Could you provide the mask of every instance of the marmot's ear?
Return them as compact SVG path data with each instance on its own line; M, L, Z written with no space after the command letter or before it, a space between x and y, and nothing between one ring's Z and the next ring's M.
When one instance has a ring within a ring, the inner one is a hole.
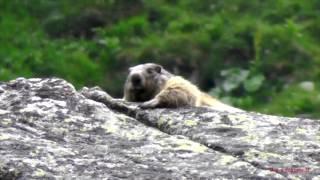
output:
M161 73L162 67L161 65L155 65L155 67L154 68L157 73Z

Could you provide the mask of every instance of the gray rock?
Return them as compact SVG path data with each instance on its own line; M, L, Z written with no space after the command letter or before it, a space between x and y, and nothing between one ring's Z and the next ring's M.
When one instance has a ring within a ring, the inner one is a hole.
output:
M54 78L48 79L28 79L20 78L0 85L0 179L296 179L320 179L320 121L316 120L279 117L247 112L237 113L220 112L204 108L163 109L143 110L137 109L137 104L125 102L120 99L114 99L99 88L84 88L79 92L70 84L63 80Z

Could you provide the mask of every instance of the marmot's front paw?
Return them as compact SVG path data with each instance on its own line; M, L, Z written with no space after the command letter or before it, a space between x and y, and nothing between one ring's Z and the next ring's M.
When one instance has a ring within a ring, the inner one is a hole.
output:
M101 89L101 88L96 86L96 87L91 88L83 87L79 92L84 96L89 99L90 99L100 102L104 100L105 99L112 99L112 97Z
M157 107L159 103L157 99L153 99L142 103L139 105L137 106L140 108L145 109L152 108L156 108Z

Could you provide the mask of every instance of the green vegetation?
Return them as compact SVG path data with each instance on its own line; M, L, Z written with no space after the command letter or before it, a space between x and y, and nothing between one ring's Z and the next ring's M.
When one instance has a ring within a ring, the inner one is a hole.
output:
M320 1L280 0L258 1L232 0L205 0L201 1L183 0L157 0L153 1L141 0L94 0L90 1L84 0L75 1L67 0L12 0L10 1L0 1L0 80L9 80L20 76L27 77L40 77L57 76L70 81L78 87L99 85L112 95L118 97L122 96L122 88L128 67L140 63L153 61L161 64L173 72L191 79L203 89L234 105L247 109L266 113L293 116L302 115L315 118L320 118L320 88L319 84L320 74ZM304 88L300 83L308 81L312 89Z

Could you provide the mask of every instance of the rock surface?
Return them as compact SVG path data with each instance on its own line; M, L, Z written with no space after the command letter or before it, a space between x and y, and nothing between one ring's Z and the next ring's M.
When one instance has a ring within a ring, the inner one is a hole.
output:
M247 112L237 113L220 112L204 108L159 109L149 110L140 110L135 104L112 98L98 88L84 88L79 92L70 84L63 80L54 78L46 79L29 79L20 78L0 85L0 179L218 179L320 179L320 120L279 117Z

